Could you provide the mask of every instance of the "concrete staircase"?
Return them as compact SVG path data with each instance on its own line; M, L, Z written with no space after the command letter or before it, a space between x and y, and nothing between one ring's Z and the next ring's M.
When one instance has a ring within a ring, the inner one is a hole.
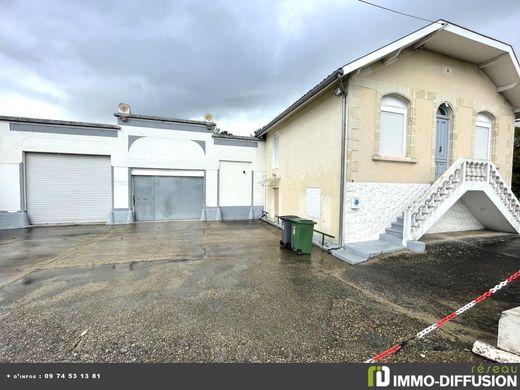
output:
M419 239L460 199L464 196L466 205L477 218L484 228L491 230L520 233L520 203L500 174L497 167L489 161L478 161L459 158L433 183L431 187L408 208L404 211L404 223L402 239L402 244L413 250L416 245L420 243ZM494 207L485 207L484 198L487 203L492 202Z
M404 220L402 215L400 216L380 236L379 240L374 240L348 244L342 249L331 251L332 255L350 264L354 265L366 261L371 258L383 254L393 253L405 249L402 245Z
M387 242L393 243L397 245L402 245L403 235L404 218L402 214L401 216L396 219L391 225L391 227L386 229L384 233L380 235L380 240L389 241Z
M347 244L341 249L330 251L332 255L351 264L358 264L378 255L400 251L405 247L416 252L424 252L425 248L424 242L418 241L463 195L466 199L466 205L486 229L499 231L520 233L520 203L500 174L497 167L489 161L476 161L459 158L433 183L429 189L404 210L403 214L394 221L377 240ZM485 206L491 202L494 207Z

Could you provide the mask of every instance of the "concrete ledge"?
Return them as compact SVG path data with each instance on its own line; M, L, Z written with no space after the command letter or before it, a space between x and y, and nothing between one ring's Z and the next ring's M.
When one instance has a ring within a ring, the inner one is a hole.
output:
M23 228L29 226L30 222L26 212L20 212L22 211L14 212L0 211L0 229L14 229Z
M251 206L221 206L220 209L222 213L222 219L225 220L240 220L249 219L250 207Z
M127 208L124 208L120 209L113 209L109 214L107 221L107 225L129 224L134 222L133 214L131 209Z
M264 206L252 206L250 209L250 218L248 219L259 219L262 217L264 209Z
M210 221L233 220L240 220L257 219L261 218L263 211L263 206L223 206L219 207L206 207L202 209L201 216L201 221Z
M378 154L375 154L372 156L372 160L375 161L397 162L400 163L409 163L413 164L417 163L417 159L412 157L408 157L388 156L382 156Z
M222 220L222 214L220 208L216 207L207 207L203 209L201 217L201 220L206 221L218 221ZM205 219L202 219L203 215Z
M206 216L207 220L244 220L260 218L262 215L263 210L263 206L222 206L215 208L206 208Z
M352 251L345 249L340 248L340 249L335 250L331 250L330 253L333 256L351 265L354 265L367 261L369 258L357 254Z
M520 306L509 310L503 311L500 320L499 319L497 346L501 349L515 354L520 355Z
M502 350L482 341L476 340L473 345L472 352L476 354L484 357L490 360L501 363L520 363L520 357L519 355Z
M414 240L406 242L406 245L408 249L414 252L420 253L424 253L426 250L426 246L424 242L420 241L412 241Z

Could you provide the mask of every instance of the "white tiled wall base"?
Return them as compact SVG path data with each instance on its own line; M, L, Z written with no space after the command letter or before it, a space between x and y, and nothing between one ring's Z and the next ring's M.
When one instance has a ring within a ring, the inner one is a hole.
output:
M427 233L432 233L451 232L460 231L479 230L484 229L482 225L468 209L460 199L431 227Z
M427 184L403 183L356 183L348 182L345 186L345 233L344 242L349 243L365 241L378 239L380 234L384 232L407 207L427 190L431 186ZM360 201L359 208L355 209L351 208L352 200L355 196Z

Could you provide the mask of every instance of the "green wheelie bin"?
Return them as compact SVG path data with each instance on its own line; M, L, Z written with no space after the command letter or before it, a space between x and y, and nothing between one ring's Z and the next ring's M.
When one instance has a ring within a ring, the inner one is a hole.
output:
M291 248L297 255L310 254L312 247L313 231L315 222L313 220L301 218L292 218L291 221L292 228L291 231Z

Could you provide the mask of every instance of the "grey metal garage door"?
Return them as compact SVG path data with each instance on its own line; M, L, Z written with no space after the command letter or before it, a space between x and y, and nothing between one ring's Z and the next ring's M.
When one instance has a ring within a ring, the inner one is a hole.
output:
M61 223L105 222L112 207L112 185L110 157L102 156L34 153L26 153L27 213L32 224Z
M142 221L159 220L199 219L201 215L203 200L203 178L199 177L181 177L159 176L134 176L134 186L135 218Z

